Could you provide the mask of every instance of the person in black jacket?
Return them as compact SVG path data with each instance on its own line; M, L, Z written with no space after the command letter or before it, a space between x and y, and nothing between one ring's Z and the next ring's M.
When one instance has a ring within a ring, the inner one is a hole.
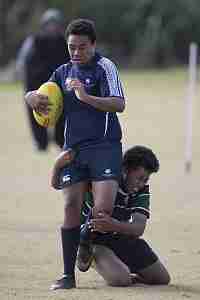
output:
M19 74L24 83L25 93L29 91L38 89L43 83L47 81L54 70L59 66L69 61L69 57L64 36L64 22L63 17L60 11L56 9L48 9L42 16L41 18L39 31L27 37L23 43L18 53L16 64L16 69L18 76ZM27 113L32 133L33 138L38 150L47 150L49 141L49 137L47 129L39 125L35 120L33 116L32 109L27 104L26 106ZM64 142L64 119L62 115L55 128L53 139L58 146L62 147Z

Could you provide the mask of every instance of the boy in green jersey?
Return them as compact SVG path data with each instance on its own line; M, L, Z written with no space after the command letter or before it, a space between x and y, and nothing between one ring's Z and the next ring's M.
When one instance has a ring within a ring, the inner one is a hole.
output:
M87 271L92 264L96 270L110 286L128 286L136 282L151 284L168 284L170 280L169 274L165 267L161 262L158 257L145 240L141 238L144 232L148 218L150 217L150 195L149 186L147 183L152 173L156 173L159 169L159 162L156 156L151 149L143 146L136 146L129 149L124 155L123 159L122 178L116 198L112 217L102 211L95 219L92 218L93 212L93 199L90 191L86 192L81 214L82 223L81 240L77 260L77 266L81 272ZM60 159L57 163L63 160Z

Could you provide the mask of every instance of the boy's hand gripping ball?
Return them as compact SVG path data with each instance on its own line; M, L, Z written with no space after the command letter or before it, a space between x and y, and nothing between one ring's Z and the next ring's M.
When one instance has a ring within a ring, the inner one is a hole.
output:
M52 82L47 82L43 84L42 84L38 90L38 94L39 93L43 95L48 96L50 106L48 114L44 114L40 112L35 112L37 111L33 110L33 114L35 119L40 126L45 127L54 127L62 113L63 109L63 96L62 92L60 88L56 83Z

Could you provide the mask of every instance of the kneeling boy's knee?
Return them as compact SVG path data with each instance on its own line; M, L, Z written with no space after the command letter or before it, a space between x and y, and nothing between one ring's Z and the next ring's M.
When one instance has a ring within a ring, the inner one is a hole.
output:
M108 280L107 284L108 282L108 285L118 287L124 287L129 286L131 285L131 281L130 276L126 276L128 277L118 278L113 278L109 280Z

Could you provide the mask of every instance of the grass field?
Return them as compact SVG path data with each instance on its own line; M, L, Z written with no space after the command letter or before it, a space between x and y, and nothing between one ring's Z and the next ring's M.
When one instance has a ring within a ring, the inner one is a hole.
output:
M133 144L144 144L152 147L159 157L161 165L160 173L152 177L151 188L153 193L151 206L152 214L145 236L171 272L172 282L168 287L152 287L140 285L136 285L130 288L113 288L106 286L103 280L92 270L86 273L77 273L78 288L70 291L49 292L49 285L62 273L62 264L59 229L63 216L63 203L61 194L49 188L49 175L53 160L58 152L52 145L46 155L34 152L26 121L22 97L22 90L20 86L0 85L0 133L1 139L0 172L1 176L0 195L1 199L0 206L0 300L58 299L83 300L89 299L98 300L130 300L159 300L200 299L200 250L199 227L200 196L199 179L200 161L199 157L200 147L200 90L194 102L193 127L193 154L192 169L190 174L185 174L184 169L185 127L185 102L187 91L187 71L182 69L174 69L160 72L156 71L128 73L122 73L122 77L125 87L127 99L127 111L120 116L124 134L124 149Z

